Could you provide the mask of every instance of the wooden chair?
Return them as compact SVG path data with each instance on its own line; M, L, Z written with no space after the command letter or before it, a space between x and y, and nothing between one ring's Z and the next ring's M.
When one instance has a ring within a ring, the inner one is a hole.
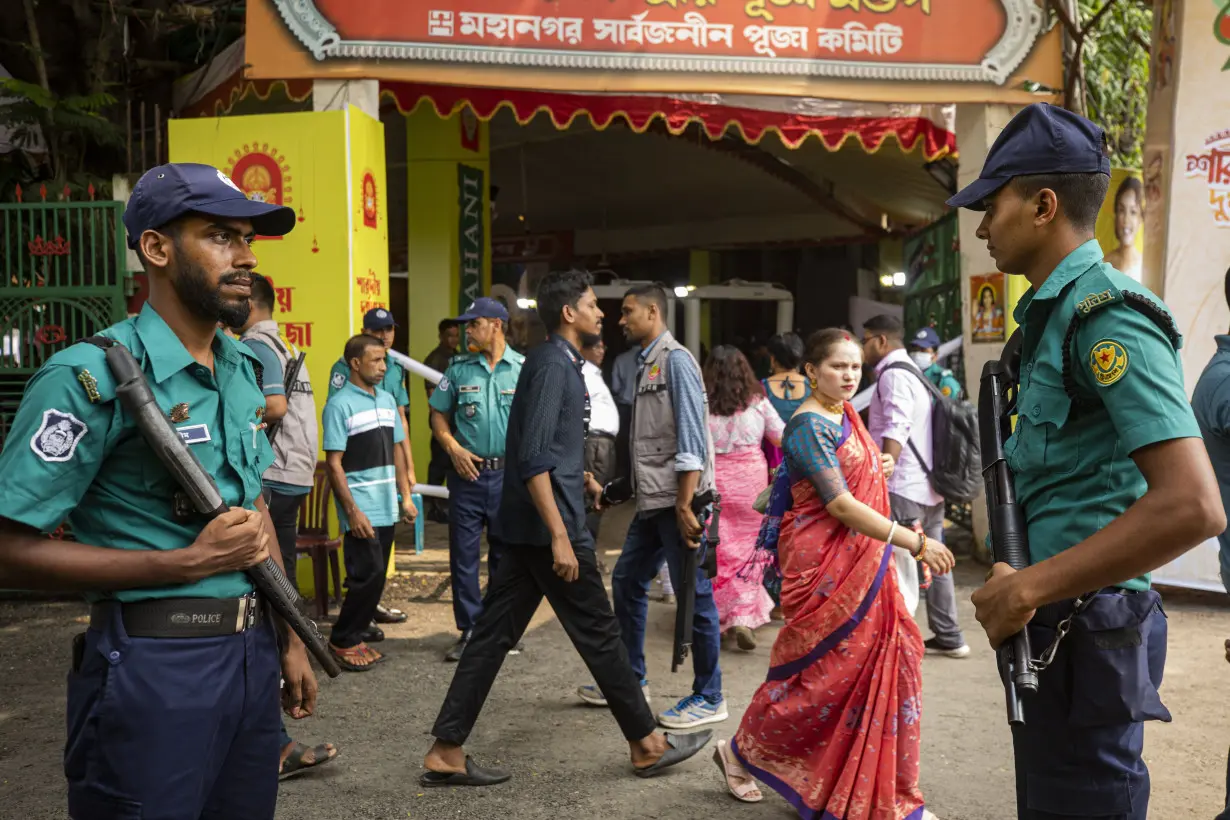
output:
M328 512L332 494L325 470L325 462L319 462L315 471L313 488L300 508L299 529L295 552L310 555L315 589L315 618L320 619L327 617L329 611L328 576L332 576L334 602L340 607L342 598L340 565L338 551L342 542L340 538L330 538L328 532Z

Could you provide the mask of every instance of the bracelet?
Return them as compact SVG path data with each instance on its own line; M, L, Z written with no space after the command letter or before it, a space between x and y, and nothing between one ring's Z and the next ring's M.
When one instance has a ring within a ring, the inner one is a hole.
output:
M920 533L919 549L915 555L915 559L920 562L923 561L926 554L928 542L927 535Z
M891 521L891 526L887 537L884 542L890 546L893 546L893 536L897 527L897 521Z

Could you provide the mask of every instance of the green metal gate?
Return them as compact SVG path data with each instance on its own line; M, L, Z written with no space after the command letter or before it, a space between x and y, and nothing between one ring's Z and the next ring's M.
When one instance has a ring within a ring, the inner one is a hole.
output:
M46 190L40 187L41 203L0 203L0 329L0 447L3 442L28 380L52 354L123 319L126 314L126 243L122 221L123 203L112 201L46 201Z

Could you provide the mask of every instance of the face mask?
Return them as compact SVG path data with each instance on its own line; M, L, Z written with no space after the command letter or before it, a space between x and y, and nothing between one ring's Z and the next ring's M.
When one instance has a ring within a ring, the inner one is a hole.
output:
M934 354L923 352L911 352L909 355L912 360L919 368L924 370L928 368L934 363L935 359Z

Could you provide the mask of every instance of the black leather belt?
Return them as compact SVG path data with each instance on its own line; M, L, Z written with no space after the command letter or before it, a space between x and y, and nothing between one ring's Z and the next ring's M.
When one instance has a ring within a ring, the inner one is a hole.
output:
M588 438L614 440L618 437L614 434L601 431L596 431L591 429Z
M100 630L106 629L116 607L120 607L120 613L126 633L132 637L163 638L212 637L239 633L260 625L264 619L264 608L257 594L252 593L244 597L231 599L189 598L156 599L127 603L105 601L93 603L90 612L90 627Z
M499 470L503 470L505 467L505 458L501 457L493 458L484 459L479 466L480 470L484 471Z

